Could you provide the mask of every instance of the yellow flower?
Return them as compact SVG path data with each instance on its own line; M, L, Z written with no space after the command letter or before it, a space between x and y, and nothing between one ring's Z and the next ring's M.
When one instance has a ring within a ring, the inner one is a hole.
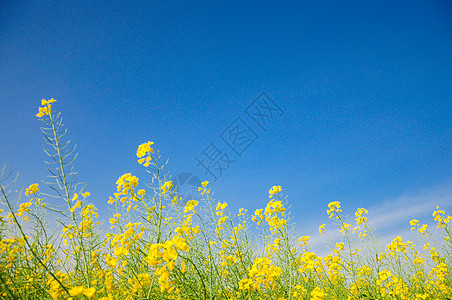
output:
M25 195L28 195L33 194L40 190L37 183L35 184L33 184L29 186L26 190Z
M184 209L184 213L189 213L187 212L193 211L195 213L194 207L196 207L197 206L199 202L195 200L189 200L186 204Z
M107 264L111 266L112 268L116 267L118 260L112 257L108 256L107 255L106 260Z
M391 271L387 270L384 270L378 273L379 275L379 279L377 281L377 285L380 285L381 286L383 282L384 281L391 276Z
M419 223L420 222L416 219L414 219L410 221L410 225L414 227L411 228L411 232L412 231L418 227Z
M85 193L80 194L85 198L91 195L89 192L85 192Z
M311 296L313 296L309 299L314 300L324 300L327 295L320 287L315 287L311 292Z
M263 211L263 209L256 209L254 215L252 217L252 221L257 222L257 225L260 225L263 219L264 218L262 213Z
M448 223L452 220L452 216L445 217L445 212L444 210L440 210L438 206L436 206L436 208L437 210L433 212L433 214L434 220L438 222L437 228L444 227L445 227L447 223Z
M184 273L186 272L186 266L185 261L182 261L181 266L181 272Z
M343 242L339 242L335 244L337 245L334 247L338 249L336 250L342 251L340 250L345 250L345 247Z
M28 222L29 219L28 216L22 215L25 213L30 211L29 207L32 205L32 201L20 204L20 207L18 211L17 216L21 217Z
M39 107L39 112L35 115L40 118L44 116L45 115L50 115L50 114L52 111L51 103L53 103L57 101L53 98L49 100L42 99L41 104L45 107Z
M134 189L138 184L138 178L135 176L131 175L131 173L127 173L125 174L124 174L120 177L119 178L116 183L117 185L117 190L118 194L119 192L123 195L127 195L128 191L133 191Z
M428 224L424 224L419 228L419 231L422 235L426 235L425 231L426 231L428 226L426 225Z
M76 203L70 210L72 213L74 212L76 208L80 208L82 203L79 199Z
M207 186L209 182L207 181L205 181L201 183L202 187L198 187L198 191L202 191L201 194L202 195L206 193L206 192L208 193L211 191L207 189L206 186Z
M298 241L300 246L302 246L307 245L309 241L312 238L309 236L303 236L299 238Z
M78 194L76 193L74 193L74 195L72 199L72 201L78 200Z
M218 212L218 210L222 210L226 208L228 205L226 202L222 203L218 202L216 209Z
M189 251L190 249L190 248L186 242L184 238L178 236L174 236L172 240L172 243L173 241L175 247L180 250L185 251Z
M321 236L325 230L325 228L326 224L323 224L319 226L319 232Z
M367 214L368 212L366 209L362 208L358 208L356 212L355 213L356 218L355 219L357 225L360 225L366 222L367 222L367 218L362 216L364 212L365 213Z
M335 211L337 214L343 211L340 208L341 206L339 201L333 201L335 202L330 202L328 205L329 209L327 210L327 214L329 214L329 218L332 218L334 214ZM336 216L336 220L337 219L340 217Z
M138 146L138 149L136 154L138 158L142 158L144 156L149 152L154 153L154 150L150 147L155 143L153 142L148 141L147 143L144 143Z
M94 288L87 288L83 289L83 295L84 295L90 299L92 299L94 296L96 292L96 289Z
M81 296L83 293L83 286L77 286L73 288L69 291L70 296L74 297Z
M414 219L410 221L410 225L413 226L417 225L418 223L419 225L419 221L416 219Z
M161 190L162 188L162 194L164 194L168 192L173 186L173 181L167 181L162 185Z
M269 191L269 198L271 198L275 195L273 194L277 194L277 193L282 191L282 190L281 186L273 186Z
M41 102L41 104L42 106L50 104L56 102L56 100L52 98L49 100L42 99Z
M351 225L347 223L343 223L342 227L341 228L341 233L345 234L346 231L349 230L349 229Z

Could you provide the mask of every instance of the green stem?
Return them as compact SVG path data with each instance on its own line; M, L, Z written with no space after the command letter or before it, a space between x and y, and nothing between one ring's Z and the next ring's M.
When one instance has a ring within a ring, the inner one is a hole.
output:
M14 212L3 188L0 184L0 188L6 203L14 219L15 223L18 227L20 231L25 242L29 248L32 254L38 261L42 266L59 284L64 290L67 294L69 297L70 295L68 290L61 282L42 261L32 249L31 245L30 245L26 236L19 222L16 217Z

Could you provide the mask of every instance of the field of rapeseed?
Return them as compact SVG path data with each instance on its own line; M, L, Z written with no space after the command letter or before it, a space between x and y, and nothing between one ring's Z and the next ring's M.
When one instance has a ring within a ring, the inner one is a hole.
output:
M425 243L419 247L397 235L389 245L380 245L368 223L365 208L357 208L354 220L345 220L339 202L330 202L327 213L342 235L342 241L332 246L331 253L321 257L309 249L310 236L296 236L285 208L286 203L280 186L273 186L269 191L269 200L267 206L250 213L244 207L236 212L228 211L228 204L214 201L207 180L199 188L203 198L182 203L160 162L160 155L154 151L152 141L139 145L136 153L138 161L149 173L148 185L139 184L139 178L129 173L120 176L116 182L117 188L108 201L113 211L106 231L98 218L97 209L90 201L90 193L77 180L72 164L76 156L66 139L61 115L54 112L52 106L55 100L43 100L37 116L42 120L51 181L46 183L52 192L51 196L41 193L39 183L31 184L15 203L9 191L11 183L4 168L0 183L2 208L0 212L0 299L101 299L105 300L160 299L416 299L452 299L452 243L449 223L452 218L438 207L433 216L444 240L439 247L433 243L431 230L417 220L410 221L412 231L417 231ZM44 201L45 197L54 196L60 205ZM320 235L325 231L325 223L319 226Z

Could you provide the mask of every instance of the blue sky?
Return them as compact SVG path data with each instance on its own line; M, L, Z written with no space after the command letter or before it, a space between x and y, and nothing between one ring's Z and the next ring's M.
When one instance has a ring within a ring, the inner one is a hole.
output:
M234 2L124 1L69 2L65 1L3 1L0 5L0 160L12 170L21 172L17 188L45 179L46 173L39 122L35 116L41 99L57 98L55 109L61 111L71 139L78 147L79 156L75 166L102 215L108 216L106 200L114 192L116 179L125 172L136 174L143 183L151 180L135 160L137 145L150 140L165 158L169 158L168 170L174 175L186 172L213 181L195 161L212 142L234 161L212 187L218 200L228 202L233 210L243 207L253 210L265 206L271 185L281 185L292 206L292 213L301 234L327 221L326 210L329 201L341 201L345 212L350 216L357 207L381 209L380 218L389 212L402 212L409 206L428 221L436 204L440 203L446 208L452 205L452 58L452 6L449 1L285 1L281 2L259 1ZM221 134L237 119L251 129L256 139L238 156L221 138ZM267 121L265 131L245 112L263 91L282 111ZM403 228L408 228L409 216L405 216ZM396 216L388 224L398 225Z

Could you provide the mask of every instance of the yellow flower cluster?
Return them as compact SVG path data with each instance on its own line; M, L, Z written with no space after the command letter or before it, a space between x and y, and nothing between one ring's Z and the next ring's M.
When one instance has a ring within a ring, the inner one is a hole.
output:
M199 201L193 200L189 200L186 204L184 209L184 213L190 213L188 212L193 211L193 213L196 213L196 210L194 208L198 205Z
M116 260L122 257L128 256L132 248L134 241L135 241L143 237L144 228L139 226L142 224L140 222L132 223L130 222L125 225L122 233L115 235L111 242L111 244L114 253L114 257ZM116 267L116 263L111 258L111 265ZM141 228L139 234L138 232L138 228Z
M341 230L340 230L343 235L344 233L345 235L346 231L348 231L351 226L350 224L346 223L342 223L342 225Z
M207 181L205 181L201 183L202 187L198 187L198 191L201 191L201 195L204 195L206 192L209 193L209 190L205 187L207 186L209 182Z
M311 296L310 300L321 300L326 299L327 295L327 294L323 289L319 287L315 287L311 292Z
M282 190L281 186L273 186L269 191L269 198L273 198L274 195L282 191Z
M74 193L74 194L72 198L73 203L75 201L77 202L70 208L70 212L73 213L76 209L81 207L82 203L82 200L79 200L79 196L78 193ZM86 193L81 193L85 200L88 196L92 195L88 192L84 192Z
M378 275L379 276L377 281L377 285L381 286L385 280L386 281L391 275L391 271L387 270L383 270L379 272Z
M29 207L33 204L31 199L29 202L27 202L20 204L20 206L18 212L15 214L19 217L23 217L21 218L27 222L28 223L29 221L29 217L25 214L30 211L30 209Z
M335 212L336 212L336 219L340 219L339 218L338 214L343 211L340 208L341 206L339 201L333 201L335 202L330 202L328 205L329 209L327 210L327 214L329 214L329 218L331 218L333 217Z
M112 204L119 200L124 208L126 205L129 212L132 207L133 202L141 200L137 196L134 191L138 184L138 178L130 173L126 173L119 177L116 183L117 187L117 192L113 194L116 197L110 197L108 201L109 204ZM134 209L137 207L135 205Z
M221 216L222 216L224 212L223 211L228 205L225 201L224 203L218 202L217 206L216 207L216 215Z
M276 201L273 199L271 199L266 206L263 214L266 216L265 219L270 227L270 229L273 234L280 228L287 225L287 221L284 217L285 213L285 208L282 203L281 201ZM255 220L261 219L261 211L255 211L257 212ZM281 217L277 214L280 213ZM279 189L276 189L280 191L280 186ZM258 216L260 218L258 219L257 218Z
M301 256L300 254L299 260L298 258L301 267L298 270L298 272L302 273L310 270L314 271L321 272L322 268L321 267L321 258L319 257L313 252L302 251Z
M367 218L363 216L364 212L366 214L369 212L366 209L362 208L358 208L356 212L355 213L356 218L355 219L357 225L361 225L367 222Z
M262 213L263 211L263 209L256 209L255 213L252 217L252 219L255 223L256 221L259 226L264 218Z
M138 146L138 149L136 154L139 159L138 162L144 166L146 167L149 166L150 162L152 158L151 154L155 153L154 152L153 148L150 147L155 143L153 142L148 141L148 142L142 144Z
M95 295L96 291L96 289L94 288L86 288L82 286L76 286L69 291L70 296L75 297L81 296L83 295L87 297L89 299L93 299Z
M433 214L434 220L438 222L437 228L444 227L445 227L447 223L448 223L452 220L452 216L449 216L445 217L445 213L444 210L440 210L438 206L436 206L436 208L437 210L433 212Z
M18 238L14 237L15 238L3 238L0 242L0 254L7 254L4 258L3 264L1 264L1 268L6 270L11 268L14 264L15 261L19 258L21 253L24 249L25 244L25 240L23 238L17 237Z
M127 195L129 192L134 190L134 189L138 184L138 178L134 176L130 173L126 173L120 177L119 178L116 183L117 187L117 192L121 195Z
M35 194L36 192L40 190L38 184L33 184L29 186L26 190L25 195Z
M68 285L70 278L68 274L67 273L63 273L60 271L56 271L58 272L54 275L58 280L52 277L47 281L47 285L49 286L49 292L53 299L57 300L59 299L63 299L65 295L65 291L61 285L61 284L66 285Z
M324 258L325 265L328 269L327 273L331 276L330 277L334 278L334 276L339 275L340 271L343 268L341 258L340 256L335 256L331 253L325 257Z
M392 258L398 259L399 257L400 256L396 255L396 252L400 252L406 254L407 250L407 249L412 243L411 241L403 242L401 236L396 236L391 243L387 245L387 249L388 255L391 259Z
M248 273L248 278L242 279L239 283L239 290L250 290L251 288L259 291L264 288L266 289L270 288L274 289L276 285L276 279L280 277L283 269L273 265L271 260L266 257L255 259L253 264L251 268Z
M164 194L171 190L173 186L173 181L166 181L162 186L161 188L162 192L162 194Z
M410 221L411 229L411 231L414 231L416 229L424 236L428 235L427 234L427 229L428 225L427 224L423 224L423 225L419 227L419 220L415 219L414 219Z
M152 266L158 266L164 264L156 269L154 275L159 276L158 282L159 282L161 291L162 293L166 291L171 292L174 281L170 280L170 272L174 270L178 256L177 250L185 251L189 251L190 248L184 239L178 236L173 236L172 240L161 243L153 244L149 247L148 254L146 258L147 263ZM182 268L185 269L185 263L183 262Z
M353 229L353 233L358 233L358 236L361 240L368 235L366 230L367 220L367 218L362 214L366 214L369 212L364 208L358 208L356 212L355 213L355 219L356 225ZM364 226L364 228L361 227Z
M39 112L35 115L40 118L44 116L45 115L50 115L52 111L52 107L51 103L53 103L57 101L53 98L49 100L42 99L41 101L41 105L44 107L39 107Z

